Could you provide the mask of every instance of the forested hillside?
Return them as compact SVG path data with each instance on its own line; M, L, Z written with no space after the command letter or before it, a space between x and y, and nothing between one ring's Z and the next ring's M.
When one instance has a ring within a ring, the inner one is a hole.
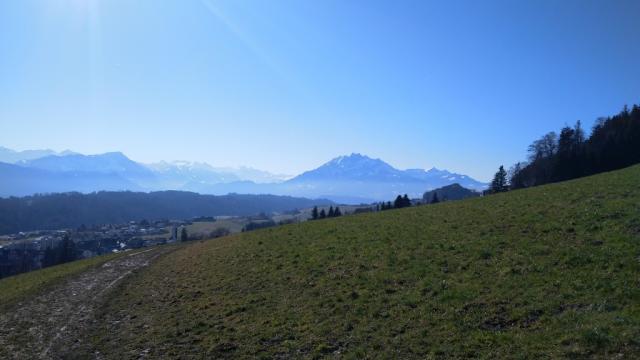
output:
M511 188L516 189L571 179L623 168L631 165L640 163L640 106L634 104L630 110L626 105L618 115L598 119L588 139L579 121L572 127L566 126L562 128L559 135L554 132L549 132L529 146L529 158L527 162L515 164L511 170Z
M326 200L314 200L284 196L264 195L244 195L232 194L223 196L203 195L188 192L172 191L146 193L138 192L100 192L88 194L68 193L6 198L0 198L0 234L31 230L73 228L85 225L122 223L134 220L175 219L188 219L199 216L246 216L262 213L282 212L288 210L308 208L318 205L327 205L332 203Z
M460 200L468 198L478 197L481 193L463 187L458 183L446 186L440 188L425 192L422 198L424 203L436 203L442 201Z

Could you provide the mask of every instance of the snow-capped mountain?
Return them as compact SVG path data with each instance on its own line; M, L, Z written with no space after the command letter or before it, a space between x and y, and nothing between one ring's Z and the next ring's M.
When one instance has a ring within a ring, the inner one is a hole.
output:
M421 192L450 184L458 183L464 187L476 190L486 189L487 184L478 181L468 176L434 168L429 170L417 169L400 170L379 159L373 159L364 155L355 153L348 156L340 156L313 170L304 173L292 179L287 183L340 183L351 182L381 184L401 185L416 184L421 187Z
M355 153L348 156L342 156L335 158L319 167L295 177L289 181L290 183L309 181L342 181L346 180L355 181L394 181L402 177L402 171L396 169L379 159L373 159L360 154Z
M360 203L392 200L395 196L406 193L413 197L421 197L425 191L456 183L466 188L477 190L483 190L488 185L467 176L433 168L429 170L417 169L399 170L381 160L358 154L337 157L317 168L303 173L288 180L283 176L245 167L235 168L217 168L205 163L180 161L174 162L162 162L146 165L133 161L119 151L95 155L85 155L74 153L50 155L46 150L43 157L18 161L14 164L3 164L0 168L0 178L4 185L0 196L17 195L26 195L38 192L121 190L151 191L160 190L185 190L208 194L224 195L230 193L289 195L314 198L326 198L343 203Z
M233 174L244 181L250 181L258 184L279 183L287 180L291 178L291 175L280 174L276 174L261 170L249 167L243 166L234 168L232 167L214 167L213 169L218 172L225 173Z
M146 166L157 174L162 180L163 184L172 188L200 192L213 185L230 183L247 182L251 184L264 184L279 183L286 180L287 176L274 174L264 171L248 167L240 167L236 168L226 167L215 167L203 162L192 162L184 161L164 162L149 164Z
M280 182L284 179L279 175L274 175L267 172L247 167L233 168L216 168L206 163L181 161L156 163L146 165L133 161L121 152L112 152L94 155L85 155L69 151L58 153L51 150L30 150L19 152L0 147L0 177L4 185L0 192L0 196L25 195L36 193L75 191L88 192L104 190L133 190L137 191L178 190L205 192L213 185L244 181L250 184L269 182Z
M405 193L415 198L420 198L425 191L456 183L470 189L479 190L486 188L487 184L475 180L467 176L433 168L429 170L417 169L400 170L379 159L375 159L359 154L337 157L315 169L308 171L289 180L278 184L257 184L250 182L236 182L225 184L220 184L199 190L203 192L210 192L216 194L224 194L229 192L248 193L267 193L315 198L324 198L343 203L364 203L393 200L396 196Z
M150 170L154 172L161 181L164 187L172 189L189 189L196 185L225 183L243 180L232 173L218 171L210 165L206 163L181 161L167 162L164 161L147 165Z
M441 170L434 167L428 170L420 169L408 169L404 171L405 174L420 180L428 182L433 185L432 189L440 186L439 183L446 183L445 185L456 183L468 189L479 191L486 189L488 184L478 181L466 175L459 174L450 172L446 170Z

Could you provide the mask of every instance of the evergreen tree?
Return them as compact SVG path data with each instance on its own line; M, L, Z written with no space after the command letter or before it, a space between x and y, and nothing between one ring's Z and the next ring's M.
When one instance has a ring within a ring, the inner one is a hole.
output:
M332 206L330 206L330 208L328 212L328 215L326 215L330 218L335 216L334 210Z
M558 142L558 152L557 150L558 155L567 155L571 153L574 147L575 135L575 130L565 125L561 130Z
M389 200L386 205L386 209L389 210L389 209L393 209L393 206L391 202Z
M519 163L514 164L509 171L509 179L510 189L517 189L525 187L523 181L521 171L522 173L523 168L523 164L521 162L517 162Z
M341 211L339 207L336 207L334 212L334 216L337 217L343 216L342 215Z
M430 202L430 204L435 204L440 202L440 201L436 192L434 192L432 198Z
M316 206L315 205L312 211L312 218L313 220L317 220L319 216L318 207Z
M495 175L490 188L491 192L494 193L504 192L508 190L507 177L507 173L502 165L501 165Z
M405 194L403 197L403 206L406 207L410 207L411 205L411 201L408 196L408 194Z
M574 142L576 146L581 146L585 141L585 136L584 131L582 128L581 122L582 121L578 120L575 125L574 130Z
M184 241L182 242L188 241L188 233L186 227L187 226L183 226L181 232L181 241Z
M580 135L577 135L573 128L566 126L561 130L558 142L558 150L553 159L553 173L550 180L553 181L562 181L576 177L579 172L579 166L576 158L579 146L578 144Z
M403 201L402 196L398 195L394 202L394 208L402 208L403 206Z
M325 219L326 217L326 213L324 209L323 208L320 212L319 217L321 219Z

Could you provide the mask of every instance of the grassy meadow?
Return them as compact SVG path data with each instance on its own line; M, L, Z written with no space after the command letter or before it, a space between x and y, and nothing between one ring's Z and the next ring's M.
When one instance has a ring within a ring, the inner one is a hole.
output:
M110 357L134 357L141 353L156 357L186 355L238 358L317 357L372 358L633 358L640 353L640 165L626 169L581 179L482 198L288 225L196 243L182 248L166 256L119 287L102 315L103 325L92 335L99 352Z

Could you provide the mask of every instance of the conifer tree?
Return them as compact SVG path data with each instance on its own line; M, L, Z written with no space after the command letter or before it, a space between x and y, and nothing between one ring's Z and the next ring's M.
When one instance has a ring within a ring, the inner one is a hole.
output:
M181 241L188 241L188 234L186 228L186 226L183 226L181 232Z
M312 218L313 220L317 220L319 216L318 207L316 206L315 205L312 211Z
M322 209L319 214L319 218L321 219L325 219L326 217L326 213L324 209Z
M403 206L406 207L410 207L411 205L411 201L408 196L408 194L405 194L403 197Z
M581 122L582 121L578 120L575 125L574 130L574 142L576 146L578 146L582 145L585 141L585 136L584 131L582 128Z
M508 190L507 177L507 173L502 165L501 165L495 175L490 188L491 192L494 193L504 192Z
M341 211L339 207L336 207L334 212L334 216L337 217L341 216L342 215Z
M330 206L327 217L332 218L330 217L334 217L335 213L334 214L334 210L332 206Z

